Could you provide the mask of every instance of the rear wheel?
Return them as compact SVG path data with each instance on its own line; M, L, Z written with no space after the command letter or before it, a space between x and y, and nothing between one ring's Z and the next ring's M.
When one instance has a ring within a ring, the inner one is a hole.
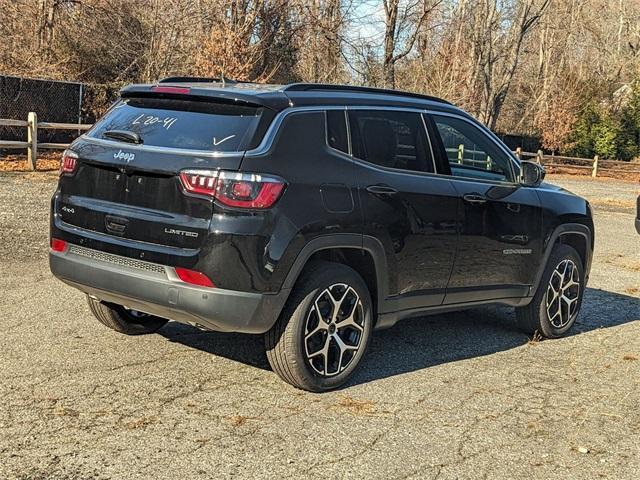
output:
M561 336L571 329L575 322L581 306L584 288L584 272L581 258L575 249L567 245L558 244L554 248L549 259L536 294L530 304L525 307L516 309L517 322L522 330L530 334L537 332L541 335L548 338L556 338Z
M120 333L128 335L136 335L154 333L166 324L168 320L124 307L120 305L110 303L102 302L87 295L88 304L95 317L104 325Z
M345 265L328 262L315 262L306 268L291 294L286 306L273 328L265 336L267 357L272 368L282 379L296 387L311 391L324 391L336 388L343 384L356 369L364 354L370 339L372 330L372 311L370 295L366 285L358 273Z

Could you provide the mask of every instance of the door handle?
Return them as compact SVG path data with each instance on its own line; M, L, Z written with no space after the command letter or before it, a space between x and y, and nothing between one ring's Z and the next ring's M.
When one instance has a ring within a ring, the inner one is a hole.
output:
M391 187L383 185L372 185L365 188L370 193L381 195L392 195L397 193L399 192L395 189Z
M487 198L484 195L476 193L471 193L463 195L464 202L465 201L472 204L482 204L487 202Z

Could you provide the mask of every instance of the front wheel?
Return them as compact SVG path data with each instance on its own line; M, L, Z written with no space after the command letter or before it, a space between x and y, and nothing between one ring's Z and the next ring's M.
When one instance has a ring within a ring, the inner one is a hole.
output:
M516 309L516 319L521 329L530 334L537 332L541 335L548 338L557 338L568 332L574 324L580 310L584 289L584 271L581 258L575 249L567 245L558 244L554 248L550 256L537 291L529 305Z
M334 389L345 383L361 361L371 337L373 319L370 295L366 285L358 273L345 265L328 262L314 262L305 268L276 324L265 336L267 357L272 368L282 379L298 388L316 392Z

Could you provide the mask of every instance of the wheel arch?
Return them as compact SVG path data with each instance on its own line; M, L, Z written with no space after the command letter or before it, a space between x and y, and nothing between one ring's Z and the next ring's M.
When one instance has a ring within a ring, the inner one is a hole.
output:
M543 260L538 268L533 288L530 294L533 297L538 288L550 256L553 249L556 244L565 244L575 248L582 260L585 274L585 286L588 279L592 259L593 249L593 234L589 227L583 224L575 223L566 223L558 226L545 238Z
M554 244L564 244L570 246L575 249L578 253L582 261L583 267L586 272L587 262L589 258L588 248L588 240L587 236L576 232L567 232L560 234Z
M359 273L369 288L375 311L379 311L379 307L386 300L388 289L388 281L386 277L387 263L383 247L379 240L372 237L355 234L337 234L333 235L325 235L315 238L305 245L294 261L292 266L284 281L282 289L292 289L305 267L312 261L316 259L335 261L351 267Z

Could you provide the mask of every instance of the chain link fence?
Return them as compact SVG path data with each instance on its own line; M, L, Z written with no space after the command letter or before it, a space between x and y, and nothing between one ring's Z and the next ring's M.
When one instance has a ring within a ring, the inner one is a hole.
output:
M94 123L116 98L121 84L87 84L49 80L32 79L0 75L0 118L26 120L29 112L36 112L39 121L48 122L71 123ZM77 132L49 130L39 131L39 142L68 143L77 136ZM26 128L0 126L0 139L22 141L26 139Z
M82 107L83 85L79 83L29 79L9 76L0 76L0 118L26 120L29 112L34 110L41 121L69 123L80 123ZM26 136L26 129L18 127L0 127L0 138L7 140L24 140ZM55 131L42 131L39 140L45 142L67 142L71 133Z
M541 139L538 137L525 135L498 133L497 131L497 136L513 151L517 149L518 147L525 151L536 152L540 149L542 149Z

